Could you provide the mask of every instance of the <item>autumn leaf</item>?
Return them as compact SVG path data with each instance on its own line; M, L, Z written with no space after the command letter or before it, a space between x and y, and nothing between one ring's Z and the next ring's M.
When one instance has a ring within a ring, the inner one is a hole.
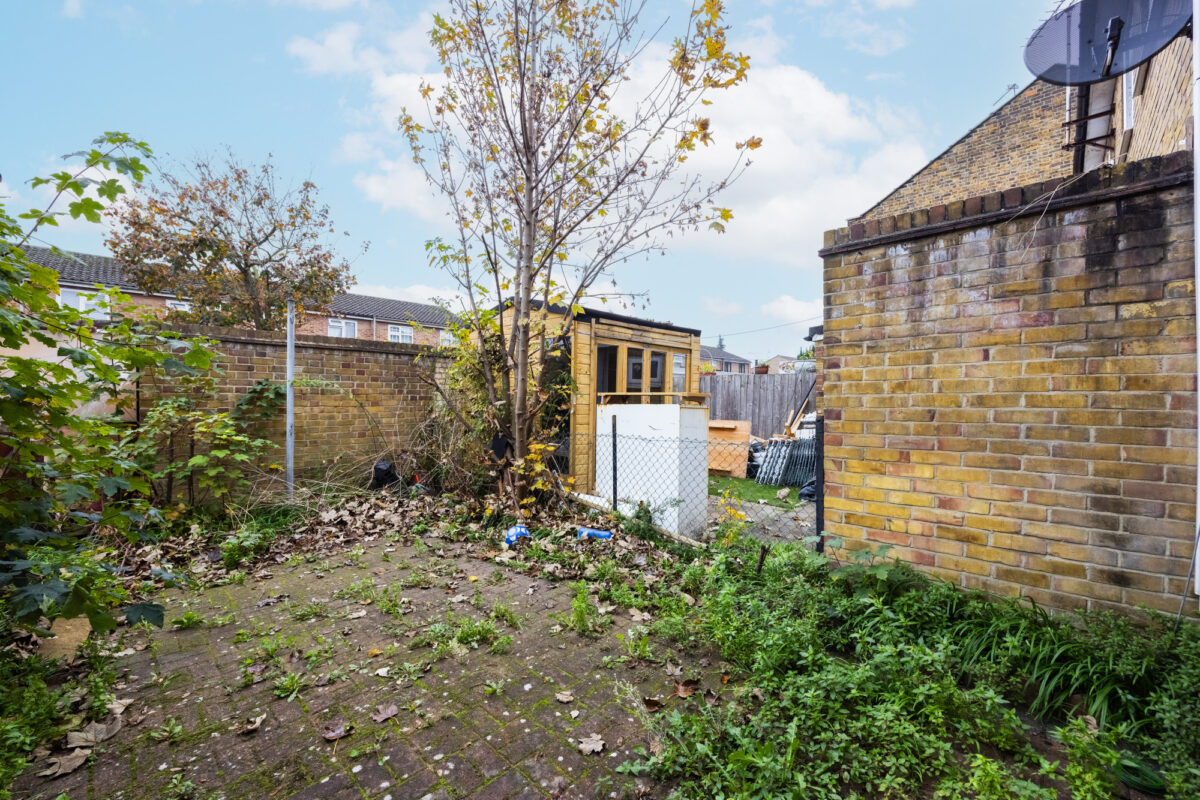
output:
M338 723L332 723L324 727L322 737L328 741L335 741L353 734L354 725L349 723L341 722Z
M371 715L372 720L378 723L381 723L396 716L399 711L397 705L392 704L378 706L376 712Z
M594 733L589 736L580 740L578 747L581 752L586 755L599 753L605 748L605 741L601 738L599 734Z

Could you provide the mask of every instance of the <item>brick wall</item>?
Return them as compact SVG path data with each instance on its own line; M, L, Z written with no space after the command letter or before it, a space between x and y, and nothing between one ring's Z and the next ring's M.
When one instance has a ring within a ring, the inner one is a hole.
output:
M1121 160L1138 160L1191 148L1192 105L1191 101L1192 45L1190 37L1180 36L1149 62L1137 70L1127 73L1116 82L1114 125L1122 151L1119 156ZM1134 125L1128 137L1124 137L1124 104L1123 79L1142 83L1142 91L1134 99ZM1147 71L1144 80L1140 75L1141 70Z
M1072 154L1061 149L1065 139L1062 126L1067 117L1066 89L1035 80L1020 94L999 109L858 219L874 218L931 206L1042 180L1048 176L1070 175L1073 169Z
M823 390L826 424L826 530L853 545L887 543L911 563L959 584L1005 595L1026 595L1053 607L1178 608L1194 537L1197 425L1191 154L1179 154L1097 170L1074 182L1051 181L852 225L826 234Z
M296 379L318 379L336 384L336 388L297 388L295 392L295 465L297 474L316 473L331 465L361 462L391 447L403 451L415 426L428 417L434 391L420 379L438 369L441 361L425 346L348 340L318 336L301 336L296 339ZM181 331L217 338L223 375L219 392L219 407L228 408L250 387L264 378L282 385L286 379L286 341L283 333L182 325ZM269 459L283 464L284 418L282 411L255 432L281 445ZM163 387L150 378L142 380L143 402L148 404Z

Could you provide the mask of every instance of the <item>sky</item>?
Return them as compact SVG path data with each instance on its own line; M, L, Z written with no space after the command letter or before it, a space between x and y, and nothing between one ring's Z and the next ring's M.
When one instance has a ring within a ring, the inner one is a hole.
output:
M229 148L242 160L256 163L271 157L283 183L315 182L340 232L335 244L352 265L357 292L420 301L454 298L454 280L426 262L424 243L447 229L446 207L416 171L395 122L402 106L413 106L417 81L436 67L426 34L444 3L391 0L41 0L0 3L5 120L0 132L0 202L20 211L48 200L45 187L34 191L28 180L58 168L60 154L80 150L104 130L125 130L150 143L162 169ZM632 300L611 302L607 308L702 330L702 340L753 360L799 353L809 327L820 323L822 234L868 209L1029 82L1021 50L1053 0L725 0L730 44L752 58L748 82L712 97L713 145L693 161L703 175L718 176L734 155L733 144L753 135L764 139L749 168L719 201L735 213L724 235L707 229L671 238L667 254L620 265L611 277ZM104 232L98 227L70 221L44 236L42 242L89 253L104 253ZM686 23L690 1L648 0L643 16L669 35Z

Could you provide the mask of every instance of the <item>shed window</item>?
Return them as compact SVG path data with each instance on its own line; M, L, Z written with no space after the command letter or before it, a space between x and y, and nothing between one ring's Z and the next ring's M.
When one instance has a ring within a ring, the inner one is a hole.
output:
M618 347L614 345L597 345L596 392L601 394L617 392L618 356Z
M650 359L649 392L664 392L664 383L667 364L665 352L651 351Z
M627 354L627 367L626 392L641 392L643 383L643 351L639 349L630 349Z
M687 364L688 358L686 354L676 353L673 356L672 381L672 392L678 393L682 393L686 391L687 383Z

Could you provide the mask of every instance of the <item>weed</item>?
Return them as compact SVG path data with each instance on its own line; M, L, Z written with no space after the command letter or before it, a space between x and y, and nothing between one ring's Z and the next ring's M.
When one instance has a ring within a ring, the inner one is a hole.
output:
M520 630L521 626L521 619L510 605L497 599L493 604L491 611L491 617L494 621L503 623L514 629Z
M493 570L488 579L488 583L492 585L498 585L505 582L507 579L507 573L502 569L496 566Z
M514 643L514 638L510 635L506 634L499 637L493 642L489 648L489 652L496 655L504 655L511 651Z
M564 626L584 636L597 636L605 630L612 622L611 618L600 614L598 610L589 597L589 589L587 583L583 581L578 581L570 585L574 592L571 603L571 612L564 622Z
M309 681L301 674L289 672L277 677L273 683L274 694L288 702L297 699L302 691L310 685Z
M292 605L289 612L289 616L295 621L306 622L326 618L330 615L327 606L323 603L312 601L301 605Z
M642 625L629 630L624 634L617 634L617 638L621 643L627 655L632 659L647 662L656 661L651 652L650 639L647 629Z
M172 717L162 725L150 731L149 736L156 741L161 742L168 742L173 741L183 736L184 730L182 725L177 718Z
M505 688L512 682L506 679L493 679L485 682L484 693L488 695L499 695L503 693Z
M1055 733L1065 746L1068 756L1065 776L1074 800L1109 800L1117 794L1118 784L1114 772L1121 759L1115 745L1123 733L1122 729L1101 732L1090 728L1085 719L1076 716L1066 726L1056 729Z
M171 625L180 630L189 629L199 627L207 624L207 620L201 615L189 610L179 617L175 618L170 621Z

